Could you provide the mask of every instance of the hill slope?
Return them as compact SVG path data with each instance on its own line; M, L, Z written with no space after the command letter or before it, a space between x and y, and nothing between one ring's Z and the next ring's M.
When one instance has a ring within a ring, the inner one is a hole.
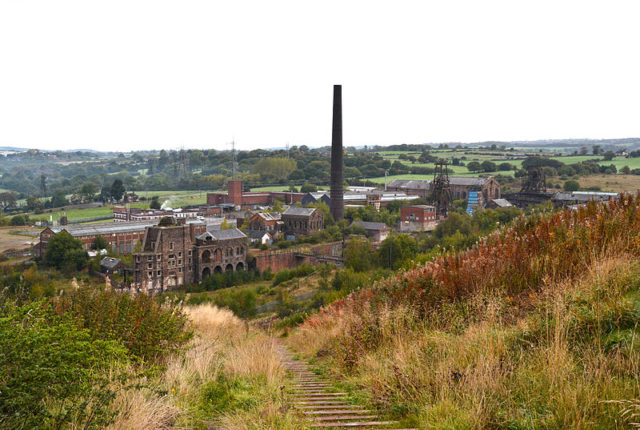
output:
M640 199L626 196L622 201L518 220L514 226L492 235L468 251L443 258L351 295L311 318L290 338L296 349L319 360L367 395L369 401L422 428L616 428L623 424L640 393L640 342L637 338L640 319L640 207Z

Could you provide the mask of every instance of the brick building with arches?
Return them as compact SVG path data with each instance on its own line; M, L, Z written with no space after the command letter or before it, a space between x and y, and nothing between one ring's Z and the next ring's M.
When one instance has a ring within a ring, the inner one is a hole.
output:
M189 284L196 283L213 274L246 269L248 242L247 236L238 229L218 230L208 230L203 222L193 222L176 225L147 227L142 245L142 251L133 255L133 286L143 291L152 292L161 292Z

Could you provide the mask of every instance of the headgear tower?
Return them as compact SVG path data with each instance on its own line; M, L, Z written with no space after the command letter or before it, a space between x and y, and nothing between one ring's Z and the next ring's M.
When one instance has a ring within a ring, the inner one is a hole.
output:
M330 196L330 210L331 214L336 221L344 219L343 184L343 154L342 131L342 105L341 100L342 90L341 85L334 85L333 98L333 115L332 136L331 159L331 173Z

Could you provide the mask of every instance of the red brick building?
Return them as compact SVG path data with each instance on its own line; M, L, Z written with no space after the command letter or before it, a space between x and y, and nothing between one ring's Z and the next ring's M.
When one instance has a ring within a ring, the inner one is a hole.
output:
M417 205L413 206L409 206L401 207L400 212L400 221L399 230L402 232L429 231L435 229L437 222L435 207L428 205Z
M85 249L89 250L94 243L97 236L102 236L109 244L112 250L122 254L128 254L132 253L138 241L142 241L144 237L146 227L154 225L155 221L149 221L145 222L129 222L68 225L63 227L47 227L40 234L40 242L35 246L34 251L37 257L44 258L49 241L54 235L59 233L64 230L83 243Z
M187 224L150 227L146 229L141 252L134 254L134 287L147 292L161 292L187 284L198 282L215 273L246 269L248 242L247 236L237 229L215 230L207 230L205 224L196 222Z
M242 192L242 181L238 180L230 180L228 183L228 193L207 193L207 204L211 206L225 204L230 204L239 207L271 206L277 200L283 201L286 204L292 204L300 202L305 195L304 193L282 192L271 191L261 192Z
M125 206L113 206L114 221L118 222L129 221L159 221L161 218L169 216L179 219L189 219L207 216L218 216L222 214L221 207L196 207L166 210L156 209L129 208Z
M283 228L286 236L301 236L310 235L324 228L324 216L322 212L315 208L293 207L289 207L282 215Z
M281 219L282 214L278 212L274 212L270 213L257 213L252 216L248 221L249 225L249 230L256 231L263 231L273 233L281 230L283 223Z

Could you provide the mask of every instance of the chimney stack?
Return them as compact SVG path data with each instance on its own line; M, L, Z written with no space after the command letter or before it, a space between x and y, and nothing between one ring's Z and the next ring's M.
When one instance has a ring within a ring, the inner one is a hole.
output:
M341 100L342 90L341 85L334 85L333 100L333 117L332 136L331 159L330 207L330 211L335 221L344 219L343 184L343 155L342 132L342 105Z

